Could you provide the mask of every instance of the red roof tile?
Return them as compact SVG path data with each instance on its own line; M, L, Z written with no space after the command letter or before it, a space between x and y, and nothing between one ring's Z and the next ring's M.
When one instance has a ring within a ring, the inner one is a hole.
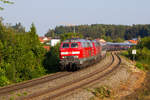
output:
M134 44L137 44L139 42L136 40L127 40L130 42Z
M50 50L50 46L44 46L44 47L48 52Z

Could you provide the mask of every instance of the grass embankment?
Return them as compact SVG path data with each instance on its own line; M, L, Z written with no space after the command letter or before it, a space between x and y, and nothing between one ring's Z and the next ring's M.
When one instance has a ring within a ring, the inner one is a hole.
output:
M140 69L145 71L146 73L146 77L144 81L144 82L141 87L135 90L135 92L127 96L122 98L121 100L150 100L150 63L149 65L150 61L148 58L150 57L147 55L145 55L145 57L141 57L144 55L142 54L141 53L139 58L138 56L140 55L138 54L137 53L136 63L136 67L138 67ZM132 56L128 53L130 52L125 51L127 52L123 52L122 55L124 55L124 56L129 58L132 59ZM140 59L142 58L143 58L144 59ZM148 51L147 52L148 54Z
M135 92L127 96L122 98L121 100L150 100L150 71L148 71L146 75L146 77L144 82L141 87L136 90L135 91Z
M147 55L145 58L147 58L147 60L144 60L139 58L135 58L135 61L134 62L136 66L137 67L142 70L146 72L146 77L140 88L136 89L133 93L125 97L123 97L119 100L150 100L150 68L148 60L148 59ZM103 86L100 87L96 88L95 88L92 90L87 90L90 91L94 96L89 100L111 100L109 99L113 100L117 100L113 98L113 95L114 91L107 87ZM132 60L132 55L130 55L130 51L124 51L126 52L122 52L121 55L125 56L127 60L130 60L128 61ZM142 58L141 55L140 57ZM137 56L139 56L138 54Z

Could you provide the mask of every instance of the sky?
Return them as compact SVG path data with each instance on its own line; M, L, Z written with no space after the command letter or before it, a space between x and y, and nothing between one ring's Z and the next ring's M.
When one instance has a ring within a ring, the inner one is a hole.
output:
M38 35L43 36L48 30L56 27L57 26L64 25L68 25L99 24L121 24L125 25L140 24L150 24L150 0L9 0L14 2L14 4L13 5L3 4L0 5L1 6L5 8L3 11L0 11L0 16L4 18L4 23L10 23L14 25L19 22L21 22L23 26L25 26L27 31L28 31L32 23L34 23L37 29L37 31Z

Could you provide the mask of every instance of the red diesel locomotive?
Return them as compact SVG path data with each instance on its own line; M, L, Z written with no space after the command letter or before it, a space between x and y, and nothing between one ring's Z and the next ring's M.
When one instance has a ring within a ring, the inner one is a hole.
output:
M80 39L70 39L66 40L61 43L60 50L60 62L61 66L60 67L61 70L67 70L74 71L87 66L95 63L101 59L102 57L101 52L102 48L99 42L95 40L90 41L92 40Z

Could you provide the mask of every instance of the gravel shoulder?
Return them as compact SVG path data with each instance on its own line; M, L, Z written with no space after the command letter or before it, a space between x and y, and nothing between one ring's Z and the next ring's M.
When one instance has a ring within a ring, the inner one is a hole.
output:
M109 74L105 77L97 81L87 85L82 88L76 90L67 94L60 98L57 99L60 100L91 100L92 96L93 98L94 96L90 90L91 90L98 87L105 86L109 87L113 92L113 94L110 98L106 98L103 100L121 100L121 98L130 94L134 92L134 90L140 87L142 82L143 82L145 77L145 73L142 71L136 68L132 62L124 57L120 57L122 58L122 62L118 69L114 71L110 74ZM48 82L31 87L30 88L22 89L4 96L0 98L0 100L16 100L20 98L31 94L40 91L44 90L48 88L52 88L73 80L75 80L89 73L93 72L93 71L105 66L106 65L111 62L111 56L107 54L106 58L105 58L99 62L99 63L92 66L84 69L80 71L74 72L73 74ZM94 100L101 100L98 98L94 98ZM38 97L36 100L40 100Z
M40 91L46 90L48 88L52 88L60 85L70 81L73 80L79 79L78 78L83 76L89 73L93 72L93 71L105 66L106 65L111 61L111 56L109 55L107 55L106 58L105 58L99 62L99 63L92 66L84 69L80 71L75 72L72 74L58 79L44 83L45 84L39 84L32 87L27 88L15 91L16 92L10 93L1 97L0 96L0 100L2 99L3 100L16 100L18 99L26 96L37 92Z
M131 94L132 93L138 88L141 87L142 84L145 78L146 73L142 71L135 67L133 62L129 60L128 60L124 57L121 56L122 60L122 62L119 68L110 74L106 77L100 80L94 84L89 84L89 85L84 87L81 89L79 89L60 99L58 100L101 100L101 99L94 96L91 91L87 91L90 90L91 90L95 88L105 86L111 89L112 94L111 97L102 99L103 100L121 100L121 98ZM94 98L94 99L91 98L95 97Z

